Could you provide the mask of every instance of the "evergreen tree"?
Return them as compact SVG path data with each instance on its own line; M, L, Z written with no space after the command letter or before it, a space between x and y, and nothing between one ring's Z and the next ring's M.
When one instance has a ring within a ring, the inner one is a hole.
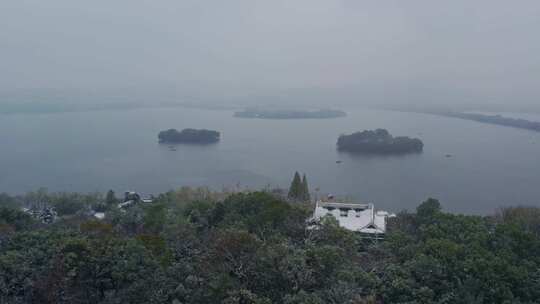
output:
M109 190L106 195L105 201L107 206L114 205L118 203L118 201L113 190Z
M304 202L307 202L311 200L310 195L309 188L306 176L306 174L303 175L302 184L302 195L301 197Z
M299 173L295 171L295 174L289 190L288 197L290 199L297 200L301 199L302 185L302 181Z

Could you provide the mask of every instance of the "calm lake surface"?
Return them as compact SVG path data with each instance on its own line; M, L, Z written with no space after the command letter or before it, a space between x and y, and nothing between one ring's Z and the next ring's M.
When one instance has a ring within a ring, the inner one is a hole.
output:
M267 186L288 187L295 170L306 173L312 191L320 187L319 195L330 193L351 198L359 202L374 202L377 208L396 212L405 209L412 210L429 196L440 199L445 209L454 212L487 214L504 205L540 205L540 133L469 121L423 114L361 109L347 109L348 117L324 120L262 120L234 118L231 111L219 111L179 108L134 109L133 110L46 114L22 114L0 115L0 192L20 193L45 187L52 191L76 191L85 192L115 190L119 192L134 190L145 194L158 193L182 186L236 187L258 189ZM385 127L394 135L403 135L421 138L426 146L423 154L404 156L355 156L336 152L335 144L340 134ZM158 145L157 132L170 128L182 129L187 127L215 129L223 132L220 144L206 146L178 145L176 151L171 151L167 145Z

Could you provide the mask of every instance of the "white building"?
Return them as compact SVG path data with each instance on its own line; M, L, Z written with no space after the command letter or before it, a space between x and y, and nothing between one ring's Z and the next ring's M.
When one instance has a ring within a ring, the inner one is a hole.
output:
M316 221L320 221L324 216L331 215L336 219L341 227L353 231L369 234L384 234L386 231L386 226L387 218L396 216L385 211L375 211L373 204L340 203L317 201L313 219Z
M137 193L133 191L126 191L125 194L123 202L118 204L118 208L121 209L125 209L135 205L139 203L151 203L153 202L153 198L143 198Z
M96 212L92 215L97 219L102 220L105 218L105 213L103 212Z

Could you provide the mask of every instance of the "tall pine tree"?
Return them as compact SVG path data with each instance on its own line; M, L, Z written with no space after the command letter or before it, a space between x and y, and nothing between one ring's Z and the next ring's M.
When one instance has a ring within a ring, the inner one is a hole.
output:
M108 206L112 205L116 205L118 202L118 201L113 190L109 190L106 195L105 202Z
M299 173L297 172L296 171L290 187L288 195L288 198L293 200L297 200L301 199L300 194L301 196L302 188L302 181Z
M309 188L306 175L304 173L302 178L301 178L299 173L297 172L296 171L290 187L288 195L288 198L295 201L299 201L306 202L310 201L310 197Z
M306 174L303 175L302 184L302 195L301 197L304 202L307 202L311 200L310 196L308 183L307 181Z

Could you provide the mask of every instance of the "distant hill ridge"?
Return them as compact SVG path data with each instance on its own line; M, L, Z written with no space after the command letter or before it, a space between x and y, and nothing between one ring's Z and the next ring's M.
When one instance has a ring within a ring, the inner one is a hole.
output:
M274 119L316 119L335 118L342 117L346 116L346 112L339 110L323 109L311 111L307 110L270 110L250 109L233 113L235 117L244 118Z

